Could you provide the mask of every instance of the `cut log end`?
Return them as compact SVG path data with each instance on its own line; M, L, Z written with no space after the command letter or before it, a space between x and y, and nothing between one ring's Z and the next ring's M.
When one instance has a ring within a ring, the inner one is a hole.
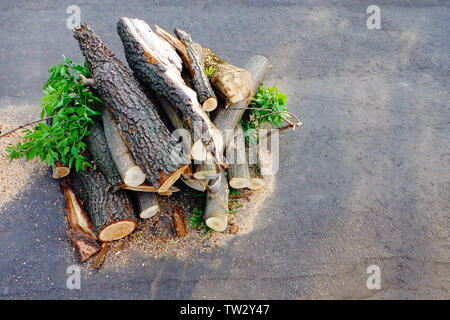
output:
M108 242L121 239L125 237L135 230L136 224L134 221L122 220L109 225L102 230L98 234L98 240L104 242Z
M179 179L181 175L186 169L189 165L187 164L182 166L175 171L166 179L164 181L160 186L158 189L159 194L160 193L164 193L170 190L168 189Z
M144 183L146 178L144 174L141 169L137 166L133 166L127 170L123 177L124 181L125 184L131 187L135 187L140 185Z
M159 205L156 205L149 207L140 212L139 215L141 219L147 219L152 217L158 213L159 211Z
M216 109L218 105L217 98L213 97L210 97L204 101L202 106L205 111L210 112Z
M196 179L186 179L182 177L181 179L183 182L185 184L191 188L195 190L200 191L202 192L206 190L207 181L206 180Z
M70 168L62 165L63 164L57 163L56 164L52 166L52 174L54 179L60 179L69 175L70 173Z
M227 227L228 226L227 221L224 220L216 217L210 217L205 220L206 225L212 229L216 231L223 232Z
M251 186L251 182L249 179L240 177L232 177L234 178L230 179L229 184L232 188L237 189L248 188Z
M198 171L193 174L194 178L202 180L210 180L216 178L217 178L218 174L217 170L213 169L215 170L206 170Z
M248 188L252 190L259 190L263 188L267 185L267 182L262 178L253 178L249 181L251 182Z

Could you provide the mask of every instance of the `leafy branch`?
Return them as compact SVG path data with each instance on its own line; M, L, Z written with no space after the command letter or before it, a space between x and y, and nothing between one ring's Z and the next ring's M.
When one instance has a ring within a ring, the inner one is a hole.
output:
M19 159L25 157L27 161L39 156L41 161L51 166L57 161L69 167L75 166L77 171L86 165L91 166L83 155L87 145L82 140L91 133L88 129L88 125L93 122L93 117L99 115L98 106L102 101L93 94L90 89L83 84L83 78L90 78L91 74L86 63L82 64L72 62L69 58L63 57L63 61L49 68L50 75L43 88L44 96L41 100L41 120L28 124L29 125L39 122L34 128L23 130L24 136L16 145L9 145L6 150L10 159Z

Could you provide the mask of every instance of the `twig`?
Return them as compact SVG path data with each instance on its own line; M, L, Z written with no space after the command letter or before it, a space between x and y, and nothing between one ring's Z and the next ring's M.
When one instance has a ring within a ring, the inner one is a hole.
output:
M28 126L32 125L36 123L48 120L53 118L55 116L52 116L39 120L34 121L20 126L5 133L3 133L0 135L0 139L1 138L12 133L25 127Z

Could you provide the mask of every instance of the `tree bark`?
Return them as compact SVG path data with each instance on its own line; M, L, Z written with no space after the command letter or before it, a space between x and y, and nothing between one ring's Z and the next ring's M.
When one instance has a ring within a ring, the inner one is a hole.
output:
M204 67L208 68L212 67L214 69L214 73L209 77L212 84L217 90L227 101L226 106L232 103L236 103L247 98L251 95L252 79L248 71L229 64L218 57L208 48L203 48L204 62Z
M147 219L154 216L155 215L159 212L159 202L155 193L143 192L137 192L136 194L138 214L140 218L145 219Z
M140 168L136 164L130 151L122 138L113 115L107 108L102 108L102 117L105 137L114 163L125 184L129 186L137 186L143 184L145 180L145 175Z
M90 154L94 161L97 166L103 174L113 190L117 190L123 182L123 180L114 162L104 133L103 126L99 122L95 122L89 125L89 130L91 133L86 139L86 144Z
M89 167L88 169L79 171L73 179L73 187L76 193L82 201L84 208L90 217L95 229L98 241L106 242L120 239L126 236L135 230L136 226L136 222L133 213L131 203L125 191L121 190L114 192L110 191L108 187L108 183L104 175L98 170L95 171Z
M80 261L83 262L87 260L99 251L100 247L97 242L87 235L81 231L72 229L66 229L66 233L69 238L75 246L76 249L80 256Z
M96 269L100 268L103 264L107 253L109 249L109 243L105 243L102 243L101 249L97 256L96 256L92 265L92 267Z
M207 193L205 210L204 217L205 222L207 226L214 230L222 232L227 228L228 222L228 196L229 192L228 185L223 169L220 170L220 176L212 184L218 184L218 186L213 188L215 191L208 191Z
M226 150L227 152L226 157L230 163L227 176L230 186L235 189L248 188L251 184L250 177L249 168L246 155L245 140L242 128L238 127L236 131L235 137L231 140L227 146Z
M133 74L117 59L89 26L83 23L79 27L74 29L74 34L79 43L80 49L85 57L95 81L96 89L100 97L106 105L110 107L118 124L118 128L127 144L137 164L145 174L149 182L160 191L166 191L179 177L186 167L187 161L175 147L177 143L172 140L169 132L159 117L154 105L147 98L141 90Z
M182 30L175 28L174 32L178 38L185 46L187 54L187 57L182 55L183 58L192 78L192 83L197 93L198 100L202 105L204 110L209 112L217 108L217 99L211 86L208 78L205 73L205 68L203 51L201 45L193 41L190 34Z
M214 132L215 128L207 115L200 105L195 92L187 86L181 76L182 64L181 60L172 46L163 39L156 35L145 22L141 20L122 17L119 21L117 27L119 35L123 43L128 63L136 75L140 80L148 85L158 94L166 98L170 103L181 111L186 120L190 122L192 126L198 126L201 139L207 151L212 153L215 157L217 163L225 167L227 166L223 157L222 153L218 152L220 141L216 141Z

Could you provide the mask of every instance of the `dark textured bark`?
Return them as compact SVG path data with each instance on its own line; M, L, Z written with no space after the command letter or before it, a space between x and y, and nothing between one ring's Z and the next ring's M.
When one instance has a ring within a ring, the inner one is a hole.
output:
M117 190L123 182L123 180L114 162L106 140L102 125L98 122L93 122L95 123L89 125L89 130L91 133L86 139L87 147L95 163L100 170L104 175L113 190Z
M163 191L176 181L184 168L188 160L184 158L176 147L176 142L171 139L169 132L157 114L155 107L140 89L139 85L130 70L126 67L110 52L106 46L89 26L83 23L80 27L74 29L74 34L79 43L80 49L85 57L96 84L96 89L101 99L110 109L118 123L118 127L132 154L138 166L142 169L150 183Z
M181 76L181 60L173 48L164 40L155 34L145 22L141 20L122 17L119 21L117 27L118 32L123 44L128 63L138 78L145 83L150 86L153 91L167 99L170 103L181 111L186 119L193 126L198 126L198 131L206 150L214 155L217 163L226 166L222 153L218 152L219 147L219 142L215 141L215 128L207 115L198 102L195 91L186 86Z
M174 32L180 41L185 45L188 61L185 62L192 78L192 83L197 93L198 100L206 111L213 111L217 106L217 99L211 86L208 78L205 73L205 68L203 51L201 45L193 41L189 33L182 30L175 28ZM209 102L212 106L207 106ZM187 58L183 56L184 60Z
M109 191L108 183L104 175L100 172L89 168L83 171L79 171L75 176L72 184L75 192L81 200L85 210L89 215L97 234L97 239L101 241L110 241L119 239L126 236L134 230L136 225L131 203L125 191L121 190L114 192ZM125 222L123 230L119 230L119 233L112 236L109 234L115 224L119 224Z
M92 265L92 267L96 269L100 268L103 264L107 253L109 249L109 243L103 243L101 247L101 249L97 256L96 256Z

